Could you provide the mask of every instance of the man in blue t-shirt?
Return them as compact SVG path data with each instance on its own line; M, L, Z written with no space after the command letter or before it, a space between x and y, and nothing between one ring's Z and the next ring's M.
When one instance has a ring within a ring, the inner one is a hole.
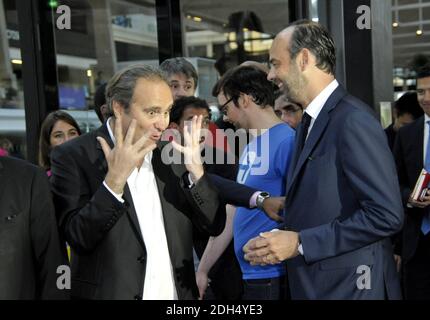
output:
M266 73L256 68L244 66L229 70L219 82L215 90L221 111L224 115L225 120L231 122L235 127L247 130L251 138L251 142L245 147L240 160L237 182L241 183L259 190L265 190L269 193L260 194L257 200L258 208L253 209L229 207L225 230L220 236L210 239L197 271L197 282L200 292L205 290L207 275L211 267L222 253L230 240L234 238L235 253L241 267L244 283L244 291L243 300L274 300L284 298L285 290L285 264L254 266L245 260L242 248L248 241L261 233L276 230L279 226L279 222L268 217L261 208L265 198L269 196L284 196L287 172L293 150L295 131L278 119L273 109L274 101L274 87L267 79Z

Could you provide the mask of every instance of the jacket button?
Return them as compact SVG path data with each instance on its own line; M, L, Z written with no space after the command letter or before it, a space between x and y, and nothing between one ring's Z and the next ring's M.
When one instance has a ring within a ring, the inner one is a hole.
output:
M144 256L141 256L137 259L140 263L144 263L146 259L145 258Z
M135 295L134 298L136 300L142 300L142 296L138 295Z

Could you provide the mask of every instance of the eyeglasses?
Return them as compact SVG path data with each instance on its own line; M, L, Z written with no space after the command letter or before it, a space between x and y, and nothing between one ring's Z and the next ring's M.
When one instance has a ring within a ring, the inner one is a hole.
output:
M232 100L233 102L234 97L231 98L224 103L223 105L219 106L219 109L222 114L226 116L227 116L228 107L227 106Z

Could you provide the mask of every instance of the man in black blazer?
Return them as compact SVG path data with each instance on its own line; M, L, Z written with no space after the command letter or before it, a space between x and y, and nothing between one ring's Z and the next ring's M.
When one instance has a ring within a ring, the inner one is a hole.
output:
M394 161L382 128L368 106L348 94L337 82L334 76L336 52L332 38L324 27L311 21L298 21L277 35L270 50L271 68L268 78L278 82L280 87L295 101L301 103L305 110L302 122L297 131L296 145L287 179L285 214L285 223L287 230L266 233L251 241L245 246L246 258L253 263L266 264L287 260L288 282L292 299L400 299L401 295L399 283L394 261L390 236L402 229L403 213Z
M60 247L57 225L49 184L46 174L43 170L21 160L5 157L0 157L0 300L37 299L66 299L69 295L67 288L67 278L64 282L58 278L68 271L65 249ZM57 288L57 280L59 280L59 285Z
M403 202L405 207L406 216L400 244L402 261L402 269L405 299L430 299L430 225L429 221L430 203L430 193L421 201L414 201L409 198L422 169L430 170L430 149L428 145L430 118L430 68L426 67L417 75L417 95L418 101L425 114L414 122L401 128L398 132L394 150Z
M72 249L72 298L98 299L195 299L198 294L195 279L192 251L192 226L196 226L209 234L215 235L221 232L225 222L225 204L219 201L218 194L205 173L201 164L199 146L201 118L193 118L190 134L186 135L184 147L173 142L174 147L190 159L186 165L176 164L167 165L162 155L162 146L156 144L169 123L169 114L173 101L169 86L163 74L156 68L140 65L130 67L118 73L110 80L106 92L108 106L114 115L99 129L54 149L52 156L52 179L54 198L61 230Z

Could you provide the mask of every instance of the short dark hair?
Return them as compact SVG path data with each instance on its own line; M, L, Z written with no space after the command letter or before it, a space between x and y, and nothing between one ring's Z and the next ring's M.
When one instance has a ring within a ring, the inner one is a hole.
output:
M168 84L167 80L163 72L159 69L148 65L139 64L130 66L116 73L109 81L106 88L106 101L110 112L113 116L113 101L115 101L121 105L125 110L128 110L131 101L133 97L135 87L138 80L142 78L144 79L165 82L167 86Z
M267 74L263 71L255 67L249 66L238 66L238 67L228 70L215 86L212 93L216 97L222 92L227 97L232 99L236 106L241 93L247 94L253 97L254 101L257 105L264 106L268 105L273 106L275 101L274 94L276 88L273 82L267 80Z
M198 75L196 70L192 64L183 57L178 57L165 60L160 64L160 69L164 72L167 77L169 77L174 74L178 74L182 73L188 78L193 78L196 89L198 85Z
M397 112L397 116L400 116L405 114L408 113L410 114L416 119L422 116L424 112L423 111L418 102L417 96L417 92L407 92L401 96L394 104L394 108Z
M99 119L103 124L104 121L103 116L101 112L101 107L104 105L106 105L106 96L105 92L106 92L107 83L103 83L105 84L100 85L97 89L94 96L94 110L96 113Z
M42 124L39 139L39 165L45 169L45 170L49 170L51 166L50 159L50 153L51 149L50 138L54 125L60 120L65 122L74 127L77 131L79 135L81 135L81 131L76 121L72 116L65 112L60 110L58 110L48 114Z
M190 97L182 97L177 99L174 103L170 113L170 122L174 123L179 124L185 110L188 108L204 109L208 111L209 117L211 116L211 112L207 102L205 100L192 96L188 96Z
M428 64L418 69L417 74L416 80L424 78L430 77L430 64Z
M335 74L336 60L336 53L335 44L333 39L325 27L318 23L308 20L299 20L289 25L289 27L294 27L291 39L290 47L288 48L291 59L295 59L301 50L307 48L316 58L317 62L316 66L320 69L330 74Z

